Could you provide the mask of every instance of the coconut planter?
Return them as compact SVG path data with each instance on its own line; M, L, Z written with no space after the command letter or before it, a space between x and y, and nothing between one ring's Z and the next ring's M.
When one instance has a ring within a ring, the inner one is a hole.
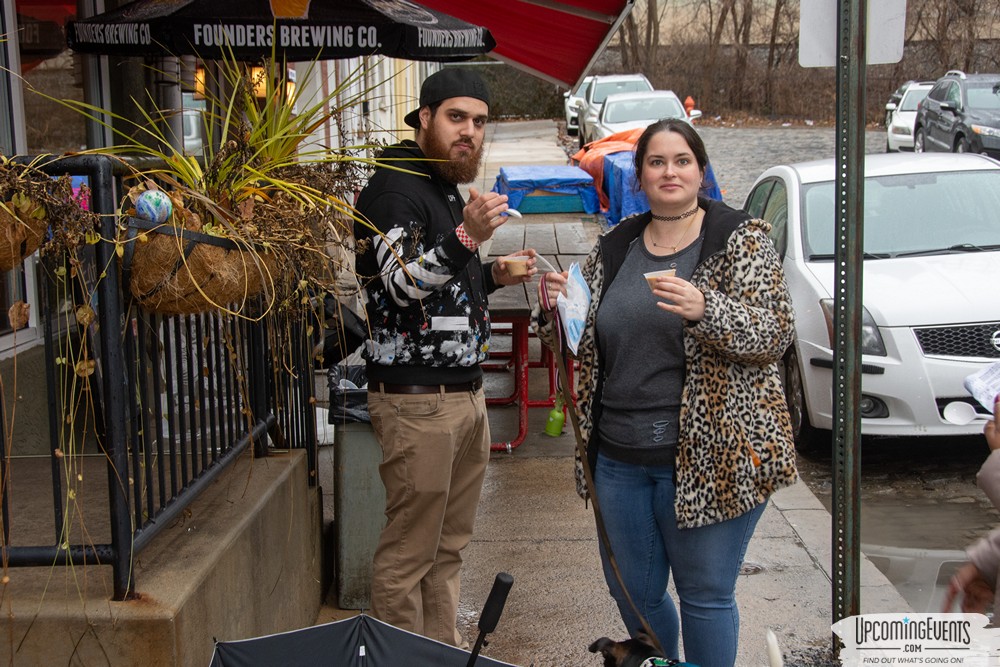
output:
M48 220L46 216L37 217L29 212L23 212L14 202L7 202L5 206L0 206L0 271L4 272L9 271L21 264L24 259L36 251L43 241L48 224Z
M166 224L159 224L136 218L129 218L122 267L123 281L135 303L147 311L163 314L193 314L223 308L230 308L239 311L247 300L267 291L272 293L277 273L277 263L273 254L257 249L246 243Z

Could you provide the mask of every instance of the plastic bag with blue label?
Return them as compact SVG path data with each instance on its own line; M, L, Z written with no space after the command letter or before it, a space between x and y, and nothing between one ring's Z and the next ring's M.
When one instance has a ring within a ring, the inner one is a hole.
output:
M578 263L573 262L569 269L565 295L559 294L557 301L557 306L564 333L566 337L567 345L573 354L576 355L584 329L591 298L591 294Z

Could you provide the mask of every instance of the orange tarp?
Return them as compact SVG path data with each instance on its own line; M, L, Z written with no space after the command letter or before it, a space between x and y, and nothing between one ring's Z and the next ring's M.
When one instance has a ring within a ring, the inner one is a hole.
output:
M609 154L626 151L633 151L638 139L646 128L638 128L631 130L623 131L590 143L575 154L571 158L581 168L592 176L598 194L601 211L607 211L609 207L609 198L603 187L603 175L604 157Z

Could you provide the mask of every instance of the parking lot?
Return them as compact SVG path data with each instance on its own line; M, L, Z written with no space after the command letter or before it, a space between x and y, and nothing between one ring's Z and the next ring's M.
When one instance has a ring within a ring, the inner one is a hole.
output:
M755 179L766 168L774 165L835 157L835 131L833 127L789 127L735 128L704 126L698 125L698 130L705 142L710 161L726 202L735 207L741 206ZM885 144L885 133L881 130L869 130L866 134L866 153L883 152Z

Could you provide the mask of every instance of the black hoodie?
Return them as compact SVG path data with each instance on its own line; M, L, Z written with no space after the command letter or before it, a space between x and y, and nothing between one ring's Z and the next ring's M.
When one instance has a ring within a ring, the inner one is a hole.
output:
M443 384L465 382L481 377L480 363L486 359L491 338L487 294L495 289L490 264L482 265L478 253L463 245L455 231L463 219L464 200L455 185L441 180L414 141L406 141L386 148L381 158L382 162L358 198L356 208L383 236L356 222L355 235L359 241L356 270L368 294L367 312L372 336L365 344L368 379L401 384ZM408 174L391 167L417 172Z

